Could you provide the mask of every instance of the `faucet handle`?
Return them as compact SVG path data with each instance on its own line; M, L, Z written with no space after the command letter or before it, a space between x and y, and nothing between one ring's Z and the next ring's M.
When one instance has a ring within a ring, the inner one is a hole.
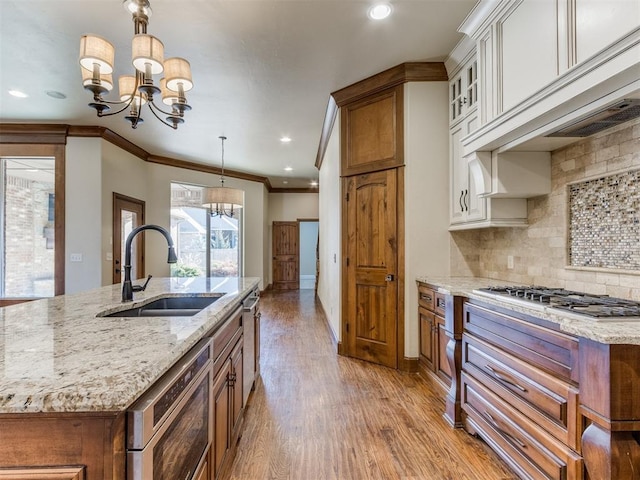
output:
M144 291L152 277L152 275L148 275L146 282L142 285L132 285L132 290L133 292L137 292Z

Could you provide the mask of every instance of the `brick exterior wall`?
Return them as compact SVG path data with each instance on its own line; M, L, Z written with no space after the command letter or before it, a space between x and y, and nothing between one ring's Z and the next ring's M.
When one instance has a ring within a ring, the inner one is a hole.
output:
M36 182L13 176L7 176L5 183L5 249L4 253L5 263L5 297L42 296L53 296L54 270L54 249L47 247L47 239L44 235L44 227L53 228L53 222L48 222L49 202L49 194L54 193L54 185ZM52 247L52 238L48 245Z

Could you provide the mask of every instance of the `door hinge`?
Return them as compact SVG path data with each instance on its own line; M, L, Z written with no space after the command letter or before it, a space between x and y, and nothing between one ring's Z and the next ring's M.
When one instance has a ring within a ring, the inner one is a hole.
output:
M346 323L346 332L349 333L349 323Z
M348 203L350 196L348 192L347 191L345 198L345 199Z
M350 258L346 257L346 265L348 268L349 264L349 259Z

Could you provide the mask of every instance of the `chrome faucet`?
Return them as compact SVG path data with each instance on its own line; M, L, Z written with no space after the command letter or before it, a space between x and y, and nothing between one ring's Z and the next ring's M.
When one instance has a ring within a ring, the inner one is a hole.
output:
M131 267L132 245L133 238L140 232L146 230L154 230L159 232L166 238L169 247L167 263L177 263L177 256L174 248L174 244L170 234L166 229L157 225L142 225L132 230L126 239L125 250L124 280L122 292L122 302L133 301L133 291L143 291L146 287L151 277L150 275L144 285L132 285L131 276Z

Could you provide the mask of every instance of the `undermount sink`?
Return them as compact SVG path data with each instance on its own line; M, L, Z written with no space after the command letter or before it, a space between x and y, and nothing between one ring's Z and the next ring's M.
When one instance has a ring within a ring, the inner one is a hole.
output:
M99 317L143 317L186 316L193 316L219 299L221 296L181 296L177 297L164 297L133 308L106 313L104 312L97 315Z

